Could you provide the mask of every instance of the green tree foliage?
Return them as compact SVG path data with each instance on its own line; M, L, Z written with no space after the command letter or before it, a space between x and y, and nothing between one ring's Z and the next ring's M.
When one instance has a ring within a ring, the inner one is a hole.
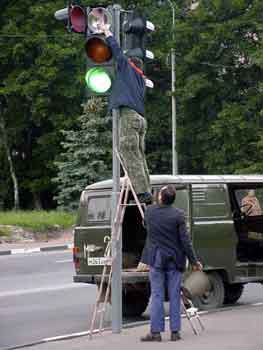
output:
M0 16L1 23L0 38L0 76L2 85L1 93L7 96L8 106L6 127L8 131L10 146L16 167L16 172L19 176L20 190L24 206L42 206L45 202L45 194L52 191L53 186L50 179L54 176L53 158L60 152L59 142L60 138L59 129L73 125L75 114L79 112L83 89L81 83L80 72L83 65L79 49L79 39L67 34L63 27L58 26L54 17L55 10L63 5L63 1L9 1L4 3ZM7 162L1 153L1 162Z
M184 21L177 21L176 42L178 61L178 89L180 105L179 123L180 152L183 156L181 167L184 171L198 173L261 173L263 169L259 156L262 143L261 139L263 125L262 114L263 101L262 96L262 83L263 73L262 59L263 55L262 46L262 15L263 5L262 1L234 0L227 0L207 1L200 1L200 5L197 10L187 15Z
M58 168L58 174L55 180L58 187L57 201L60 208L70 210L76 209L78 205L81 192L87 185L110 176L110 172L107 166L111 157L110 149L111 143L111 135L108 121L105 117L105 104L101 98L89 99L87 103L83 104L83 114L77 120L77 126L75 130L61 131L64 140L62 143L63 150L60 156L60 160L55 163Z

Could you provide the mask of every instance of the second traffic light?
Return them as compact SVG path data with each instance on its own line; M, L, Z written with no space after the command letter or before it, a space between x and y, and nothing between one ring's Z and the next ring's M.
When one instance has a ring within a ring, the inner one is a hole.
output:
M133 11L128 11L123 14L122 23L122 37L121 41L122 45L122 49L127 57L136 57L140 59L145 63L147 59L153 59L154 55L151 51L146 48L147 33L155 30L155 26L144 17L144 16L137 14ZM147 87L153 87L153 83L147 78L146 83Z
M87 31L85 48L87 59L87 70L85 78L89 95L108 95L111 91L115 68L114 65L114 61L110 47L107 44L106 39L100 28L100 24L106 24L111 29L113 26L113 17L110 8L95 7L97 8L90 8L87 14Z

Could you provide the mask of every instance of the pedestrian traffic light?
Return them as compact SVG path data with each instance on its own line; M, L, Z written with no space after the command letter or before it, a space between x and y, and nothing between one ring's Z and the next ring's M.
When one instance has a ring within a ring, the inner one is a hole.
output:
M97 7L90 9L87 15L87 32L85 49L87 58L87 71L85 77L89 95L108 95L111 90L112 83L114 76L114 61L111 49L106 42L106 38L99 25L107 25L113 31L113 16L110 8Z
M145 64L147 59L154 59L154 54L150 50L146 49L146 41L148 32L156 30L154 24L148 21L144 16L137 14L133 11L128 11L123 14L121 27L122 33L121 42L122 48L124 52L127 57L136 57L141 59ZM153 88L153 84L149 79L146 81L146 85Z

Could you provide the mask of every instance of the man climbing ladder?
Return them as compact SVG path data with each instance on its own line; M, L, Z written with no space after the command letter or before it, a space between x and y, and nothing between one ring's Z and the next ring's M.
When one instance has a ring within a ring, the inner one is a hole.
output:
M117 74L113 85L112 92L109 103L109 110L120 108L120 154L122 158L128 174L140 202L150 204L152 200L150 185L149 173L144 152L145 148L145 136L147 127L147 123L143 116L144 114L144 99L146 86L145 83L145 77L142 70L142 61L136 57L127 58L123 53L120 47L110 31L107 25L101 24L101 29L104 33L106 37L107 43L110 46L117 64Z

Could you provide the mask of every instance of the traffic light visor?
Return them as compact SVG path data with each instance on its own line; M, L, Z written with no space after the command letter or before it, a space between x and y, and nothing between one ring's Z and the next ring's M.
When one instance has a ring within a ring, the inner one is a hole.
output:
M73 30L78 33L85 33L86 29L86 11L84 7L78 6L77 5L71 7L69 13L70 21L72 29Z
M102 67L95 67L90 69L87 73L85 78L87 85L88 88L93 92L100 94L106 93L111 87L112 83L111 78L107 71L107 70Z
M104 39L96 36L93 36L87 40L85 48L86 49L86 53L89 59L96 63L103 63L109 61L112 57L112 53L110 48L107 44Z

